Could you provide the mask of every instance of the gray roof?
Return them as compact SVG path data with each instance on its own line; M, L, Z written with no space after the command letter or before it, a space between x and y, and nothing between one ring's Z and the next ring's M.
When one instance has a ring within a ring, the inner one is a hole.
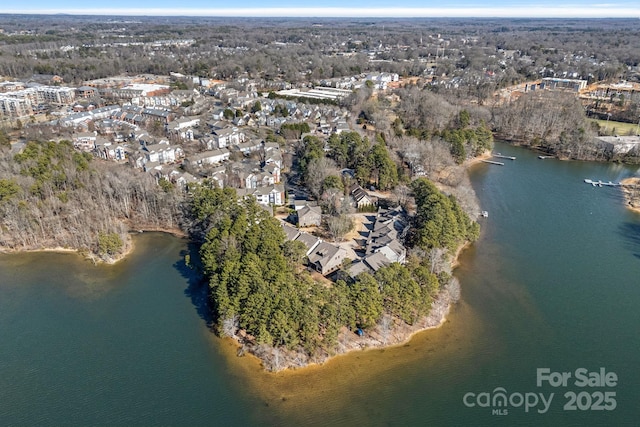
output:
M315 264L319 264L322 269L324 274L325 269L335 255L341 251L341 248L332 244L325 242L321 242L307 255L310 263Z
M313 206L305 205L302 209L298 210L298 217L304 216L310 214L314 214L321 215L322 213L321 208L318 206Z
M391 263L389 259L383 254L379 252L377 252L366 256L363 260L374 272L378 270L382 267L389 265Z
M319 241L320 240L316 237L310 234L301 232L297 238L294 240L299 241L306 245L308 249L312 249Z
M357 261L353 263L352 263L348 270L351 278L355 278L360 274L365 272L369 273L373 273L373 270L365 263L361 261Z
M283 222L282 225L284 233L285 231L286 239L289 240L295 240L297 236L301 233L296 228L289 225Z
M188 158L188 161L192 162L196 162L204 159L209 158L216 156L220 156L225 154L229 155L229 151L226 149L218 149L220 150L215 150L207 151L199 153L193 155Z

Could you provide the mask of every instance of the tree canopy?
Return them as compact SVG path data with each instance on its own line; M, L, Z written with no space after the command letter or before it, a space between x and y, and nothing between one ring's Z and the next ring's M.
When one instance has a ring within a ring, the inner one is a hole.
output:
M423 249L444 248L452 251L463 242L476 240L479 233L479 225L471 221L452 196L447 196L440 192L434 184L425 178L419 178L413 182L411 186L416 202L416 212L414 228L413 243Z
M376 325L385 313L411 324L428 313L432 299L443 283L428 267L428 259L413 260L405 266L395 263L379 269L376 274L362 273L348 283L340 279L331 285L315 281L300 264L305 258L306 247L298 242L287 242L279 222L258 206L253 198L239 199L234 190L199 186L193 192L190 204L194 224L192 231L195 239L201 242L200 255L203 271L208 281L217 332L224 335L235 335L241 330L255 339L255 343L301 350L311 355L319 350L330 351L335 347L341 328L369 328Z
M329 152L328 156L334 160L339 167L343 168L347 167L355 171L356 178L361 185L365 185L371 182L375 183L380 189L387 190L393 188L398 182L398 176L397 167L390 154L383 140L371 145L367 137L362 138L358 132L344 132L331 135L328 141Z

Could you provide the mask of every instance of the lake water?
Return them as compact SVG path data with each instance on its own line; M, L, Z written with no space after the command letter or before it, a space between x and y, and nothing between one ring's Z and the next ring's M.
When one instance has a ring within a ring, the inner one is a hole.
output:
M392 348L353 353L298 372L264 373L252 357L237 358L232 342L217 339L207 330L202 292L181 262L185 242L167 235L146 233L136 238L136 252L115 267L93 266L73 255L47 253L0 255L0 425L373 425L378 426L485 425L637 426L640 388L638 325L640 318L640 216L625 209L621 193L617 188L597 188L583 183L584 178L618 181L637 172L637 167L537 159L535 153L497 143L496 151L518 157L502 166L479 164L471 170L472 181L488 217L483 219L481 239L464 253L456 273L462 284L462 298L441 328L416 335L408 344ZM615 372L619 381L611 387L578 387L575 370ZM565 386L536 385L537 368L572 373ZM501 387L513 399L504 406L479 407L477 397ZM526 411L517 398L535 393L552 399L545 414L541 402ZM616 402L614 410L597 410L598 391ZM575 410L565 410L571 391L580 397Z

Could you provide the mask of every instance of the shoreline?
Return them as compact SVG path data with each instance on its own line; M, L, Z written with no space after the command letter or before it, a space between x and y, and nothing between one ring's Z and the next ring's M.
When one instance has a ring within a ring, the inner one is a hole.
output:
M636 213L640 213L640 195L638 195L634 198L631 187L635 187L640 189L640 177L630 177L624 179L620 181L622 185L622 191L624 196L625 204L626 208Z
M274 366L271 358L266 360L259 355L255 354L253 347L249 349L245 348L246 344L241 343L238 336L227 337L237 349L236 357L244 357L249 356L256 359L263 371L272 374L287 372L300 372L311 368L320 367L337 358L350 355L354 353L403 347L419 334L434 329L438 329L447 322L447 318L452 306L455 302L447 289L443 289L432 303L430 314L422 318L413 325L403 324L402 331L395 329L390 330L392 339L386 342L380 340L380 325L376 325L365 337L358 337L353 331L341 332L338 339L344 341L348 333L350 341L349 345L340 341L338 352L330 354L324 353L313 358L305 355L307 360L301 360L301 355L292 351L280 350L272 347L268 350L271 357L276 358L276 354L281 358L285 358L288 353L295 353L294 362L286 365ZM264 362L270 362L268 367Z
M134 249L134 244L129 232L127 240L124 244L125 250L114 257L110 257L107 259L100 258L95 254L86 252L86 249L59 247L21 248L12 248L0 247L0 254L40 253L74 254L82 257L82 258L95 264L103 264L112 265L117 263L127 257Z
M467 168L473 165L483 162L484 160L488 160L492 158L493 157L492 150L488 150L483 153L471 159L466 160L463 164L464 167Z
M29 248L25 249L19 249L3 247L0 247L0 253L3 254L31 253L41 252L62 253L79 253L79 249L68 248L58 246L58 247Z
M187 237L186 233L177 228L162 229L161 227L146 227L138 230L130 229L127 234L127 238L123 245L124 250L115 256L106 258L102 258L95 254L90 252L85 248L72 248L59 246L55 246L34 248L10 248L0 246L0 254L36 253L41 252L46 253L75 254L82 257L85 260L90 261L95 265L99 264L114 265L127 258L135 249L134 239L131 236L147 232L155 232L166 233L178 238L183 238Z
M451 282L440 290L438 294L431 303L431 308L428 315L421 318L412 325L407 324L401 320L384 315L393 326L389 327L383 332L382 320L362 337L344 327L339 334L337 349L330 354L326 352L311 357L306 354L295 351L264 346L246 342L243 336L238 335L238 330L234 336L228 337L236 347L236 357L243 357L249 355L257 360L263 371L275 374L283 372L300 371L310 368L321 366L337 357L343 356L356 352L375 350L404 346L412 340L414 336L426 331L439 328L447 322L447 318L453 305L459 301L460 285L456 278L452 277ZM459 258L463 251L470 246L471 242L465 242L458 247L451 261L452 269L459 265Z
M450 282L442 288L432 302L429 314L421 318L412 325L407 324L399 319L394 319L385 314L379 323L360 337L344 326L339 334L337 348L330 354L325 351L312 357L301 352L260 345L247 341L244 334L240 335L241 331L237 330L234 335L226 337L236 346L236 357L243 357L247 355L254 357L261 366L262 370L273 374L290 371L299 371L320 366L337 357L360 351L377 350L407 345L415 335L429 330L436 329L445 324L452 307L460 298L460 284L453 275ZM472 243L468 241L459 245L451 257L450 264L452 270L460 265L459 259L464 250L470 247ZM472 159L466 161L463 165L465 169L493 157L492 150L487 150L482 154ZM387 323L384 333L382 323L386 317Z
M326 352L310 357L305 353L255 344L246 340L245 335L240 335L240 330L235 331L234 335L226 337L236 346L236 357L243 357L249 355L257 360L263 371L274 373L289 371L298 371L323 365L334 358L359 351L382 349L403 346L410 342L415 335L432 329L436 329L445 324L452 307L460 299L460 284L453 275L449 284L442 288L432 302L429 314L421 318L412 325L407 324L401 320L392 318L385 314L382 319L388 319L386 329L383 333L382 320L362 337L344 327L339 334L337 349L330 354ZM459 259L464 250L470 247L472 243L467 241L459 245L449 261L452 270L460 265ZM492 150L487 150L482 154L472 159L466 161L463 165L465 169L493 157ZM389 321L393 326L389 328Z

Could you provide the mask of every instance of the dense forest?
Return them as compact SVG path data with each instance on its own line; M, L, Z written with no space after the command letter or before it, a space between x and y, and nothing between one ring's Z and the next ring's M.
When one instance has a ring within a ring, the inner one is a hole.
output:
M213 78L232 79L244 74L267 81L282 79L293 83L378 71L394 72L404 76L418 76L431 69L434 76L459 77L464 84L454 91L459 96L481 98L496 88L536 78L574 73L582 78L595 81L617 78L631 80L639 78L633 70L640 62L639 30L634 19L569 20L537 19L312 19L172 17L159 22L153 17L120 18L116 17L32 16L0 15L0 74L22 79L37 74L59 74L69 83L121 74L151 73L164 75L174 72ZM375 51L374 62L368 55Z
M333 354L340 339L359 328L366 329L375 326L385 314L411 325L427 314L436 295L451 279L446 253L461 243L477 238L478 226L467 218L454 199L441 194L432 183L422 177L413 184L418 212L415 222L415 252L405 266L395 263L379 269L375 274L361 273L354 282L340 279L335 282L317 281L303 266L306 248L301 242L286 241L281 225L252 199L239 200L233 190L201 186L194 191L190 203L192 238L201 244L199 253L203 271L208 280L217 333L225 336L239 336L251 345L250 351L263 356L272 347L312 360L320 354ZM278 362L268 358L272 369L279 369Z
M602 160L606 158L604 147L595 141L596 132L585 116L584 109L579 101L573 94L556 92L531 92L511 103L497 109L494 116L494 124L497 134L505 140L535 147L560 157L587 160Z
M92 155L75 151L70 142L38 142L32 141L25 146L21 153L12 155L5 143L0 148L0 248L21 250L60 247L77 249L88 255L95 255L104 260L114 259L129 246L129 229L179 229L182 214L180 205L181 195L171 190L164 192L150 176L121 165L94 160Z

